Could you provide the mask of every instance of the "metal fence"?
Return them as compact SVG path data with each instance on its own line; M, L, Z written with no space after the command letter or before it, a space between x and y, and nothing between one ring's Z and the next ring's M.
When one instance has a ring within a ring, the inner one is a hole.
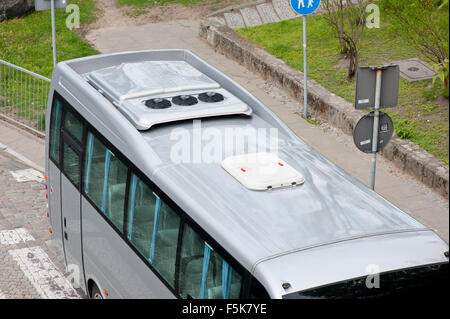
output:
M50 85L50 79L0 59L0 117L5 118L41 136L45 136L45 116Z

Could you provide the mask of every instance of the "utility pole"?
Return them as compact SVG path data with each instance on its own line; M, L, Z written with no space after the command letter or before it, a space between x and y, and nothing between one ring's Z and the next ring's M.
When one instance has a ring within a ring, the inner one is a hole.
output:
M379 117L380 103L381 91L382 75L383 69L378 67L377 71L376 86L375 102L374 111L373 137L372 146L372 157L371 180L371 189L375 191L375 186L376 164L378 148L379 123Z
M53 60L53 66L55 67L57 63L56 48L56 39L55 20L55 0L50 0L51 2L51 15L52 33L52 42Z

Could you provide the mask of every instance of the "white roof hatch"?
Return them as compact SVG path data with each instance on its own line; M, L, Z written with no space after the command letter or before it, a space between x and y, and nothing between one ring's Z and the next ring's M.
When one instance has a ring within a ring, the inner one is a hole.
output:
M228 157L223 160L222 167L230 174L239 181L242 185L251 190L268 190L272 189L299 185L304 183L304 179L301 174L287 163L279 159L275 154L271 153L261 152Z

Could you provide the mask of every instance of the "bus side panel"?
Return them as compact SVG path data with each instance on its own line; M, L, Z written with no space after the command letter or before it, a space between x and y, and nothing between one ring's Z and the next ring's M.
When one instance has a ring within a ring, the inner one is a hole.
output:
M84 264L87 279L95 278L101 282L96 283L108 292L108 298L147 298L170 299L175 297L170 291L148 267L124 240L87 200L83 197L82 204L83 220L82 218L83 240Z
M49 207L50 223L52 231L52 242L56 249L57 247L62 257L64 253L62 230L61 204L60 181L60 170L51 160L47 160L48 164L48 179L47 183L48 187L47 193L48 191L49 201L48 199Z

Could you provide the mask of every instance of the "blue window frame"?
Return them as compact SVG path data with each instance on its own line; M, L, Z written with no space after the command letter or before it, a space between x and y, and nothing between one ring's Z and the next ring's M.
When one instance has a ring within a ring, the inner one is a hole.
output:
M182 244L180 258L179 283L179 292L181 296L185 298L189 297L203 299L235 299L240 297L241 288L243 283L243 277L229 265L229 263L193 230L189 225L185 225L183 233Z
M155 269L166 281L171 287L175 287L175 272L176 256L178 241L178 237L181 220L178 214L162 201L160 197L156 195L151 188L134 174L131 174L128 198L128 203L126 227L127 231L126 237L130 242L139 252Z
M118 158L92 133L88 132L87 140L85 165L84 188L84 193L94 204L116 227L123 234L123 225L128 167Z

